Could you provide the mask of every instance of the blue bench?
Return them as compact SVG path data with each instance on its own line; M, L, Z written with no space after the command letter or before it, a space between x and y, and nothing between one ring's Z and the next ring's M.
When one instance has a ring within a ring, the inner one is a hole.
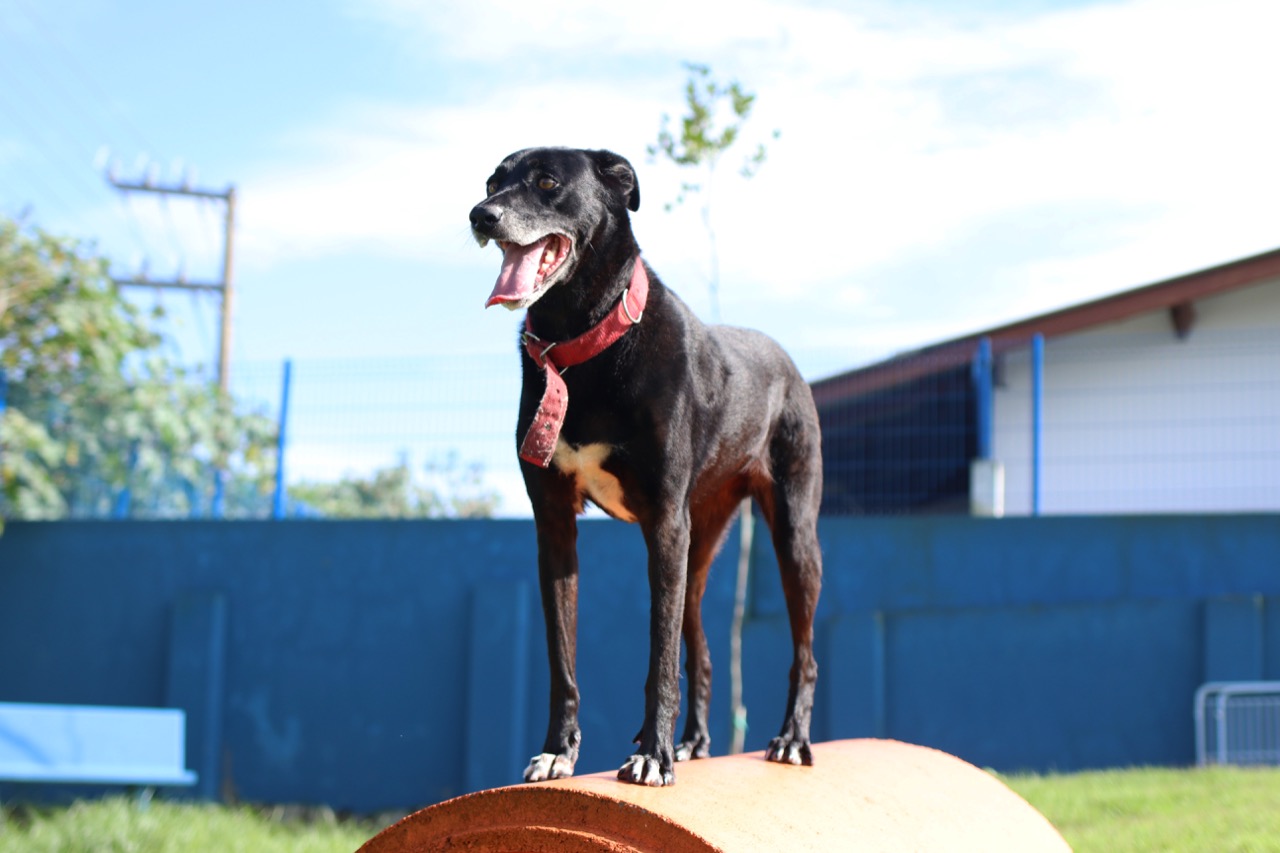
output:
M0 781L46 783L75 783L121 785L147 787L195 785L197 774L185 767L185 712L176 709L0 703Z

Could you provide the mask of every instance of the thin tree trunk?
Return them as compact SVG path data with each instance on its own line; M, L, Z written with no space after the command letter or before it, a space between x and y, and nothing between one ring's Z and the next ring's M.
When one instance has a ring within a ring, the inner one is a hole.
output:
M749 497L742 502L739 515L740 535L740 544L730 642L730 680L732 719L732 737L729 754L737 754L743 751L747 726L747 710L742 701L743 686L742 677L742 638L749 578L754 529L754 521Z

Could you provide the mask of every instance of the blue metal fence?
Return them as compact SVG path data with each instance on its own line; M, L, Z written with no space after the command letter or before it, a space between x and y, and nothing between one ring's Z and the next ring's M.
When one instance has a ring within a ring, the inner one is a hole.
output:
M1040 515L1042 506L1043 450L1044 336L1038 333L1032 336L1031 347L1031 422L1031 437L1032 447L1030 464L1031 474L1031 515Z
M285 517L286 507L286 454L288 431L288 419L291 395L292 362L287 359L284 363L281 385L281 399L278 416L276 466L272 507L272 517L278 520Z

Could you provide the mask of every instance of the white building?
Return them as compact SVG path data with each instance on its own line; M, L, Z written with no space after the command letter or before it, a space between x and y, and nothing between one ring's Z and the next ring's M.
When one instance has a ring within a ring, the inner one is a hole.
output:
M983 337L994 351L989 437L990 457L1003 472L1004 514L1029 514L1033 509L1034 436L1031 341L1038 333L1044 340L1040 429L1039 512L1052 514L1280 511L1280 254L1277 250L943 343L813 384L823 422L828 484L826 510L834 512L966 512L972 483L968 471L981 446L982 394L976 392L971 365ZM898 490L886 497L886 482Z

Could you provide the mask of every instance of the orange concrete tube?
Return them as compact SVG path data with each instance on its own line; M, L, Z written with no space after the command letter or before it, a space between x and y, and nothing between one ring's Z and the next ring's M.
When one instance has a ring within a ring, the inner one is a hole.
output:
M679 763L674 787L649 788L618 782L614 771L543 783L499 788L459 797L424 809L385 829L362 847L360 853L409 853L462 850L489 853L691 853L769 851L1035 851L1070 851L1068 845L1044 817L992 775L946 753L894 741L863 739L814 744L814 767L784 766L764 761L762 752Z

